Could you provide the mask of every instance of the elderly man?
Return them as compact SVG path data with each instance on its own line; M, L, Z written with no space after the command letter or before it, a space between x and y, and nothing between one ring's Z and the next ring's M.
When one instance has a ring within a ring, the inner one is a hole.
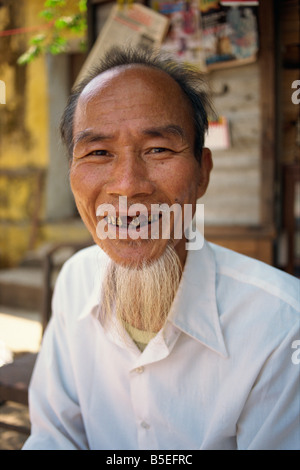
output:
M70 182L80 214L96 244L76 254L63 267L54 293L52 318L46 332L30 389L32 432L24 449L169 449L296 449L299 445L299 366L292 360L299 337L299 285L297 279L261 263L204 241L196 248L188 241L191 230L189 212L194 215L197 201L206 191L212 166L211 152L203 146L209 102L201 79L196 72L163 57L147 52L113 50L72 94L62 120L62 135L70 154ZM163 219L169 220L167 236L163 236ZM180 211L170 211L166 219L166 207L178 207ZM174 236L179 226L182 236Z

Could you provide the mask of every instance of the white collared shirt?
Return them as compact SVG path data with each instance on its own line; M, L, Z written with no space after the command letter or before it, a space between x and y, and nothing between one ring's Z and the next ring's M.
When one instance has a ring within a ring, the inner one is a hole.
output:
M166 326L153 338L142 353L130 339L125 344L117 334L113 323L106 331L99 320L98 307L102 279L107 261L106 255L95 245L76 254L64 266L57 282L53 302L53 315L44 337L42 348L35 370L30 389L30 411L33 431L23 449L83 449L128 450L149 449L153 450L228 449L300 449L299 414L299 357L297 347L300 343L299 280L257 261L205 242L201 250L189 252L179 288Z

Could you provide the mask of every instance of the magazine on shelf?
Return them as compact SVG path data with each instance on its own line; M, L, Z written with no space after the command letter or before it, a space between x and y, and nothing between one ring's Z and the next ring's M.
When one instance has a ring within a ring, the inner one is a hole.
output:
M258 26L257 15L258 1L228 1L200 0L202 38L208 70L223 67L242 65L256 60L259 45L258 36Z
M159 12L166 16L169 20L169 27L168 32L162 44L161 49L170 53L179 61L183 61L196 66L202 71L206 71L206 64L201 34L199 0L191 0L189 1L152 1L151 6Z

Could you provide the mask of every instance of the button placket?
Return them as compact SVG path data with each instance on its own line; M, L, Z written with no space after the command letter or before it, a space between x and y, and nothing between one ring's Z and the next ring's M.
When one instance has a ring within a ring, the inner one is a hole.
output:
M138 443L141 448L150 448L152 444L151 420L149 420L148 381L147 367L140 365L130 371L130 382L131 400L134 413L137 432Z

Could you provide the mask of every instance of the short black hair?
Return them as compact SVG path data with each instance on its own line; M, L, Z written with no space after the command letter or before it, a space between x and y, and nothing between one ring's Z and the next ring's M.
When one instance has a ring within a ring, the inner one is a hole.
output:
M72 159L73 149L73 126L74 116L80 94L89 82L99 75L111 69L133 65L141 65L160 70L168 74L173 80L177 82L192 107L195 130L195 148L194 150L196 159L201 163L201 158L205 135L208 129L208 119L210 114L215 115L210 101L206 83L202 75L196 67L177 61L167 54L149 49L135 48L127 48L113 47L105 54L98 64L92 67L83 80L73 88L61 120L60 130L62 139L68 150L69 157Z

